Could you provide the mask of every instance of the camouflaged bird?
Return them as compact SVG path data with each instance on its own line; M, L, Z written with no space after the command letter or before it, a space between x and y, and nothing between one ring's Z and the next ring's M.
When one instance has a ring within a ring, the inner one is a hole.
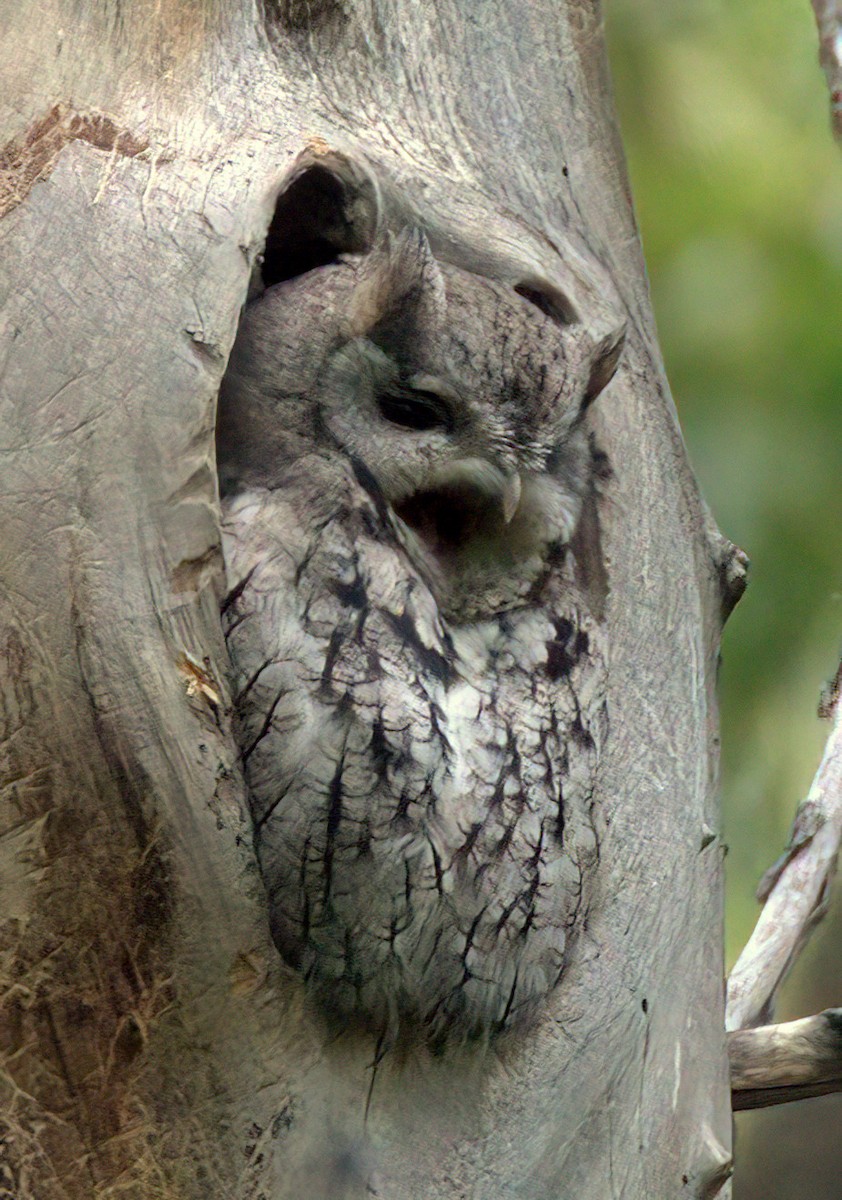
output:
M570 934L587 901L587 879L597 851L592 815L594 779L605 730L603 649L573 546L585 506L594 506L594 455L585 426L586 407L613 374L621 339L597 346L580 325L564 326L512 288L436 260L422 234L408 229L365 254L344 257L267 289L247 306L220 398L218 448L229 593L222 611L235 675L237 729L274 940L286 961L301 971L328 1010L343 1019L359 1017L389 1040L408 1027L431 1039L489 1034L534 1011L562 974Z

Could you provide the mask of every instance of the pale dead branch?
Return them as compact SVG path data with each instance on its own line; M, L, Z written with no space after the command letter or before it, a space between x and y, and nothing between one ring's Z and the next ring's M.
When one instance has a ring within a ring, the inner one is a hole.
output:
M824 914L842 837L842 705L840 701L841 666L820 713L834 722L823 757L809 793L797 811L787 850L761 881L757 896L765 903L756 926L729 978L725 1027L731 1031L752 1028L770 1019L777 990L814 927Z
M826 76L831 102L831 119L834 133L837 138L842 138L842 3L838 0L812 0L819 33L819 60Z
M739 1110L770 1106L842 1090L842 1009L836 1008L800 1020L731 1033L728 1038L733 1108Z

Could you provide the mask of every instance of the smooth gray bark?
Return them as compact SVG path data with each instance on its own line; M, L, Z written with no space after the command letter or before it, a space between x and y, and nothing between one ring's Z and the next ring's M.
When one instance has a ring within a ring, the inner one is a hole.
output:
M0 810L0 1111L4 1186L17 1198L388 1197L392 1200L711 1197L728 1195L730 1108L723 1024L721 843L718 836L715 671L721 616L740 580L740 563L712 528L688 467L661 367L612 106L599 11L577 0L438 0L287 0L266 6L47 2L33 14L3 0L4 46L0 356L2 806ZM597 895L572 964L536 1031L476 1049L382 1063L365 1120L373 1044L325 1029L272 946L226 714L226 660L217 611L222 584L213 454L214 401L254 262L283 176L305 146L338 148L399 193L432 235L501 272L554 280L596 334L624 309L629 333L619 374L598 402L597 430L615 469L603 508L603 547L609 568L610 734L600 782L601 856Z

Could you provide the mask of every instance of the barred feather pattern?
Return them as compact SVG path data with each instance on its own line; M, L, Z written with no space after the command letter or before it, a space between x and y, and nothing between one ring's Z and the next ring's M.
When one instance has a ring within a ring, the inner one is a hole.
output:
M347 455L323 448L285 464L272 488L248 487L224 502L224 548L230 589L222 614L234 671L236 730L251 798L258 860L267 891L273 937L286 960L302 972L329 1012L344 1020L359 1018L388 1039L410 1024L432 1040L488 1034L528 1018L560 979L574 928L582 921L598 847L592 811L595 775L606 727L601 631L578 594L571 549L559 541L517 605L463 624L445 620L404 527L367 473Z

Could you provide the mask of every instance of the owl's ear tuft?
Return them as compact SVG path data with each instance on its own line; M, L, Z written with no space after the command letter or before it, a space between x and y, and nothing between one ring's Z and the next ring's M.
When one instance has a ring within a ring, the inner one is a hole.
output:
M388 234L369 257L360 283L355 292L349 316L353 334L365 336L389 349L396 340L403 342L437 330L445 309L445 290L443 276L424 233L416 228L406 228L396 235Z
M267 236L261 271L263 287L269 287L335 261L343 253L364 253L371 249L376 239L380 206L377 188L372 176L359 165L343 155L320 144L308 149L301 155L279 194Z
M621 358L625 343L626 328L623 324L619 329L604 336L597 345L591 362L590 373L582 404L583 412L597 396L604 390L615 374Z

